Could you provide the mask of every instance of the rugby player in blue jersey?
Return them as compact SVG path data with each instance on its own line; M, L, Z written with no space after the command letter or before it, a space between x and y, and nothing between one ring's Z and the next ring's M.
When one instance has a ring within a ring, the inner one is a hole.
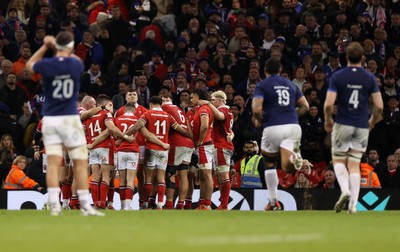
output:
M346 54L348 65L343 69L336 72L331 76L328 90L324 106L325 122L325 128L327 132L332 132L332 160L335 173L341 189L341 194L339 199L335 205L336 212L339 212L348 206L349 213L357 213L356 207L360 188L360 161L362 154L366 151L368 140L369 130L373 128L382 113L383 107L382 97L380 92L374 75L363 69L361 62L364 56L363 47L357 42L353 42L348 45ZM369 119L369 99L371 96L373 106L372 115ZM336 101L337 107L337 111L334 122L332 112Z
M278 76L282 67L279 61L271 58L266 63L266 78L257 84L254 93L254 97L252 103L253 118L252 119L255 126L264 128L261 143L261 148L263 156L266 162L266 169L264 174L269 194L269 202L264 210L280 210L281 207L277 199L278 179L276 169L278 155L280 153L282 169L287 172L292 171L293 164L296 169L300 169L304 163L300 153L301 128L298 123L298 117L303 115L310 109L307 101L298 87L288 79Z
M77 187L77 192L81 206L80 210L82 215L86 215L103 216L104 214L95 210L90 204L89 199L88 180L88 152L86 146L86 139L77 109L78 95L80 84L80 77L84 67L83 63L77 56L72 53L74 48L74 42L73 35L69 32L60 32L56 38L50 36L46 36L43 44L27 63L27 67L29 71L42 74L45 97L46 101L43 108L43 126L42 130L44 143L48 160L48 168L46 176L46 180L48 188L50 208L51 215L61 215L61 207L59 198L60 190L58 180L58 171L60 167L63 156L62 147L67 148L70 158L74 161ZM50 58L43 58L46 52L53 49L57 50L55 56Z

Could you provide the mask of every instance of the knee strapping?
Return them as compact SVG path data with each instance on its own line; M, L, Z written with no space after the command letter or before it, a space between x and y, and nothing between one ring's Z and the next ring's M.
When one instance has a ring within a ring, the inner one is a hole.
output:
M73 160L84 160L88 158L88 151L86 147L87 146L81 146L71 149L68 150L69 157Z
M178 167L172 166L167 166L166 171L166 188L173 189L175 189L175 181L172 181L171 178L175 175L177 168Z
M188 170L189 169L189 165L187 164L180 164L177 169L179 171Z

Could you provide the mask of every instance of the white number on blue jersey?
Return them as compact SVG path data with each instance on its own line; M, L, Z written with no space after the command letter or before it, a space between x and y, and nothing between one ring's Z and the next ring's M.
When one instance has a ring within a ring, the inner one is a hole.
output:
M353 108L356 109L358 108L359 102L359 90L353 90L351 95L349 99L349 104L353 105Z
M278 95L278 104L281 106L288 106L290 102L290 95L288 91L289 90L282 89L284 90L280 89L277 89L276 91Z
M73 80L71 79L63 79L65 80L59 79L55 79L52 83L52 85L54 88L52 96L56 99L71 98L73 94L74 84Z

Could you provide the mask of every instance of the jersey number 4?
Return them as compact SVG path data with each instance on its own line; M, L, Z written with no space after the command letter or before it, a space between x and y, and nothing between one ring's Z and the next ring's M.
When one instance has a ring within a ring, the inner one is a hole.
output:
M351 104L355 110L356 108L357 110L359 103L359 90L353 90L349 99L349 104Z
M74 88L74 83L72 79L57 79L52 82L52 86L54 87L53 93L52 94L53 98L58 99L71 98L73 94Z

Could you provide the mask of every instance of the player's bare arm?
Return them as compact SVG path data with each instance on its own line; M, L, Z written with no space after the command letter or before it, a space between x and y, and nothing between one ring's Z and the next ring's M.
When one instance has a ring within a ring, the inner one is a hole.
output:
M297 106L296 111L298 116L300 117L306 114L309 110L309 105L305 97L303 96L297 100L296 103Z
M171 127L180 134L184 136L192 139L193 137L192 131L191 133L190 131L185 129L178 124L179 123L174 123Z
M110 132L107 128L106 130L102 131L98 136L93 143L87 145L87 148L90 149L91 149L105 140L109 136Z
M112 120L108 120L104 122L106 127L110 130L113 134L122 139L124 139L129 142L133 142L134 141L133 137L123 133L117 126L116 127Z
M46 36L44 39L43 44L32 56L28 61L26 64L26 68L27 68L29 72L34 73L33 66L35 63L42 59L47 51L47 50L52 49L55 47L56 41L54 36Z
M81 121L84 121L101 111L103 108L103 106L97 106L99 107L95 107L85 111L81 113L80 117Z
M209 116L207 114L203 114L202 116L201 114L201 122L199 136L198 143L197 141L196 146L201 146L203 143L204 139L205 139L208 128L209 120Z
M210 107L216 120L221 121L225 120L225 116L224 113L223 113L216 108L210 101L206 100L199 100L199 104L200 106L206 104Z
M382 96L380 92L376 92L376 93L371 94L373 105L373 112L371 117L369 121L370 126L370 130L372 130L376 123L383 118L382 117L381 115L383 110L383 105Z
M336 99L337 94L334 92L328 91L327 94L324 106L325 124L325 129L327 132L331 132L333 127L333 123L334 123L332 115L333 110Z
M134 126L129 128L126 132L126 136L127 135L129 136L134 134L138 131L143 127L145 126L145 120L144 122L141 118L140 120L138 120Z
M169 149L169 144L167 144L163 142L152 133L145 127L141 127L140 130L140 131L147 140L158 145L163 147L165 150Z
M258 128L259 127L262 125L262 112L263 98L261 97L254 97L252 101L252 110L254 119L253 120L254 126Z

